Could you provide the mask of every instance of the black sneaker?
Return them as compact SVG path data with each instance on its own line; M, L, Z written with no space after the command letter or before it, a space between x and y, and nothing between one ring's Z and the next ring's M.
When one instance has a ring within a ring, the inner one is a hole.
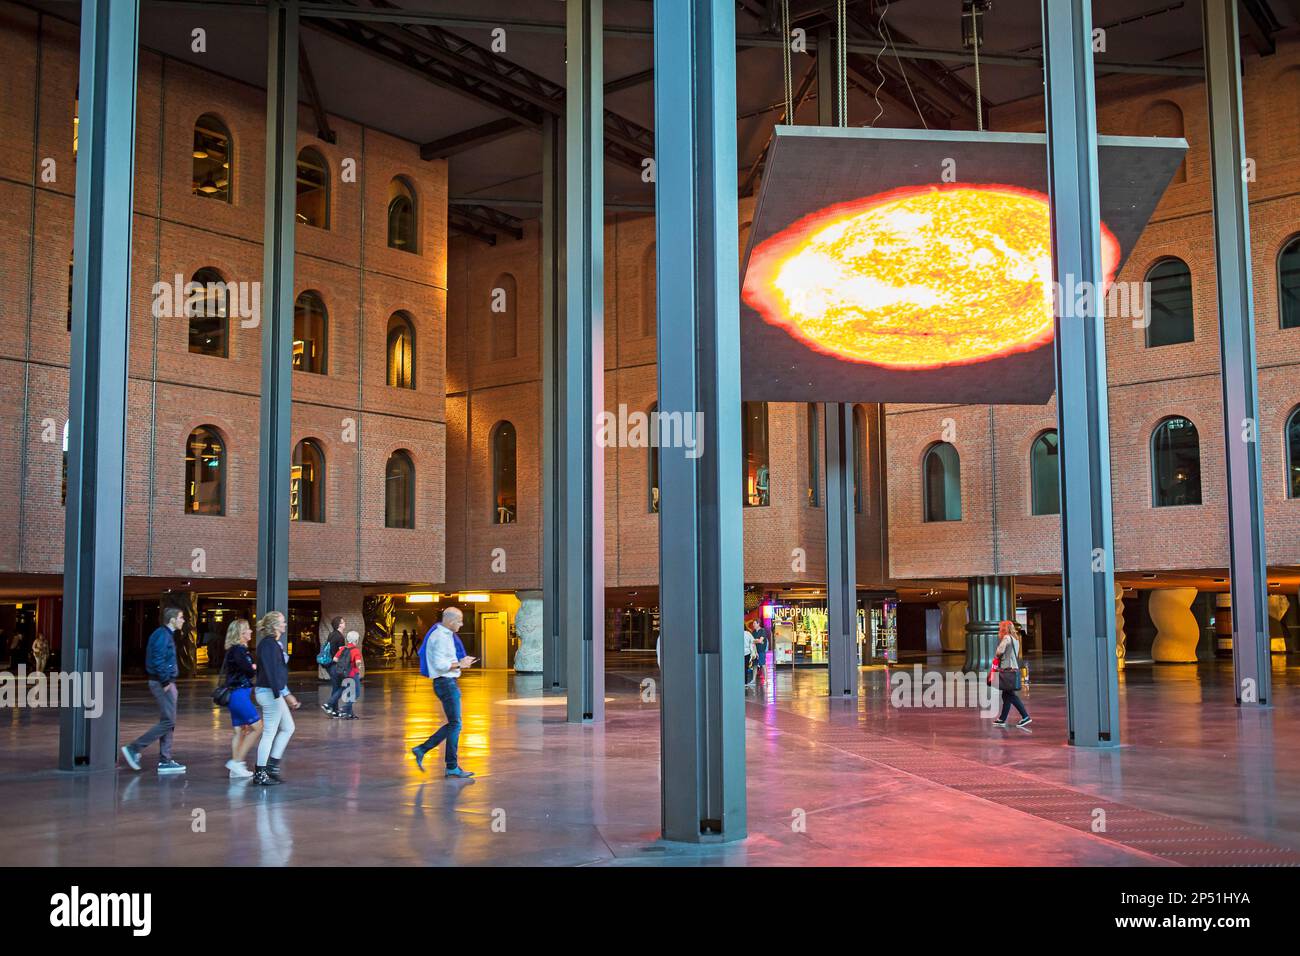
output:
M257 770L250 782L255 786L273 786L278 785L280 781L270 776L264 767Z
M1005 727L1007 723L1005 719L995 719L993 722L993 726L1000 727Z
M157 774L182 774L186 772L186 767L173 759L168 759L159 762L157 769Z
M1016 727L1024 727L1032 723L1032 718L1027 716L1021 720L1017 723Z
M359 717L353 713L345 713L340 715L339 715L342 719L353 720L359 719Z
M321 709L328 715L332 717L338 717L338 712L336 711L327 704L322 704Z

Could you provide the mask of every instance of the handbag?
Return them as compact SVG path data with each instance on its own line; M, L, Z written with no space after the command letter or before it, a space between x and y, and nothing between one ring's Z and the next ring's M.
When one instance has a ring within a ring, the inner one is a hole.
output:
M222 665L219 671L219 675L222 679L221 682L212 693L211 698L215 706L224 707L229 706L232 689L229 685L229 680L226 671L226 658L223 658Z

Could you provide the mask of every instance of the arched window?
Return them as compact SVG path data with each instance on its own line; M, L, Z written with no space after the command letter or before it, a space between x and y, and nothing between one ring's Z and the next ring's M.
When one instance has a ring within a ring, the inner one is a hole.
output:
M808 403L807 408L806 425L808 438L807 445L808 452L807 491L808 506L816 508L820 506L820 449L818 419L818 406L814 403Z
M291 520L320 523L325 521L324 490L325 473L323 453L317 441L311 438L300 441L295 447L292 458L290 516Z
M768 413L767 404L763 402L742 402L742 455L744 490L744 503L746 507L764 507L770 505L770 477L768 447Z
M1195 425L1186 418L1175 416L1159 422L1153 433L1151 443L1153 486L1153 505L1157 507L1201 504L1201 492L1199 438Z
M320 295L311 289L300 293L295 303L294 321L293 368L307 373L327 374L328 317L326 308Z
M866 410L860 405L854 405L853 410L853 479L854 485L853 492L855 513L862 514L864 509L865 462L869 451L867 444Z
M409 182L403 177L396 177L390 182L387 218L387 244L392 248L414 253L418 252L417 243L417 225L415 192Z
M960 521L962 517L960 471L959 456L954 446L944 441L930 446L923 459L923 496L924 518L925 522Z
M1287 419L1287 498L1300 498L1300 408L1296 408ZM68 425L64 425L64 451L68 450Z
M516 430L509 421L501 421L493 428L490 438L492 468L493 524L509 524L516 522L517 512L516 479Z
M648 474L649 481L648 490L648 500L649 512L656 514L660 511L660 490L659 451L657 437L658 430L654 425L658 414L657 403L653 403L648 413L652 431L652 437L648 444L649 463Z
M490 309L491 313L490 328L490 352L492 360L509 359L517 357L517 284L513 274L503 273L497 277L491 292Z
M389 528L410 529L415 527L414 511L415 507L415 482L414 467L409 453L403 450L396 450L388 459L385 472L385 526Z
M657 328L656 243L652 240L643 257L641 271L641 335L647 337L655 337Z
M194 195L210 198L228 203L232 202L231 179L233 172L233 152L231 136L226 126L214 114L203 114L196 122L194 129L192 177L192 190Z
M1185 137L1185 128L1183 112L1179 106L1169 100L1161 100L1148 107L1141 120L1139 135L1181 138ZM1184 159L1180 164L1172 179L1172 183L1185 183L1187 179L1186 160Z
M1056 430L1048 430L1039 435L1031 446L1030 459L1031 514L1036 515L1060 514L1058 434Z
M225 515L226 451L224 441L214 427L205 425L195 429L188 437L185 450L185 509L188 514Z
M322 155L314 148L306 147L298 153L297 162L296 222L328 230L330 211L330 181L328 165Z
M1278 257L1278 287L1280 324L1282 329L1287 329L1300 327L1300 234L1296 234L1284 245Z
M1146 347L1154 347L1194 341L1194 323L1191 276L1188 266L1180 259L1170 257L1157 262L1145 276L1146 290L1145 315L1147 320L1146 335Z
M400 311L390 317L387 334L387 384L393 387L415 389L415 351L414 330L410 318Z
M186 289L185 306L188 323L189 352L220 357L228 357L228 337L229 289L222 275L214 269L205 267L196 271Z

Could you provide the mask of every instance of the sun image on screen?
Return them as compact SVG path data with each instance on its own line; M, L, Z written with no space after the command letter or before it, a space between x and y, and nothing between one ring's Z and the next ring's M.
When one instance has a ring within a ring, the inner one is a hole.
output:
M767 323L782 328L813 351L839 359L897 370L935 369L983 362L1049 345L1054 335L1053 285L1048 197L1040 192L1010 185L945 183L901 188L823 208L798 220L753 248L741 296ZM1101 231L1102 272L1108 289L1122 259L1119 243L1104 222Z

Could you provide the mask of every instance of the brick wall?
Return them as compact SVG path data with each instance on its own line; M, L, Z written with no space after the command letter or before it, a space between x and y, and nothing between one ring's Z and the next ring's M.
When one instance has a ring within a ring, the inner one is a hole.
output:
M325 456L325 522L291 526L290 574L294 582L428 583L444 579L446 396L446 163L421 161L417 145L334 118L337 144L319 142L305 107L299 121L299 147L310 145L324 157L330 173L330 228L297 226L294 290L316 290L328 310L328 364L324 375L293 373L292 439L315 438ZM248 581L256 572L261 329L230 318L228 358L192 354L184 317L154 317L152 287L205 266L216 268L229 283L261 281L265 111L263 91L145 51L140 54L137 115L125 555L128 575ZM0 454L0 478L21 491L0 503L0 571L56 574L62 571L63 510L60 504L62 428L67 416L69 341L67 311L75 176L72 137L78 61L76 27L8 3L0 6L0 54L12 72L9 97L0 105L0 202L12 213L0 238L5 281L0 286L0 420L6 441ZM217 428L227 445L226 514L222 517L184 513L184 446L190 431L201 424ZM192 195L191 182L193 124L203 113L217 114L233 135L232 203ZM396 448L408 451L416 467L416 528L384 528L384 472L388 457ZM391 388L385 383L388 317L400 309L411 316L416 338L416 389ZM418 254L388 248L386 233L387 188L395 175L410 181L417 196ZM194 573L192 552L198 546L206 552L206 572ZM54 159L57 176L51 183L40 177L44 158ZM355 163L355 182L341 178L345 160ZM56 422L57 440L44 442L50 421Z

